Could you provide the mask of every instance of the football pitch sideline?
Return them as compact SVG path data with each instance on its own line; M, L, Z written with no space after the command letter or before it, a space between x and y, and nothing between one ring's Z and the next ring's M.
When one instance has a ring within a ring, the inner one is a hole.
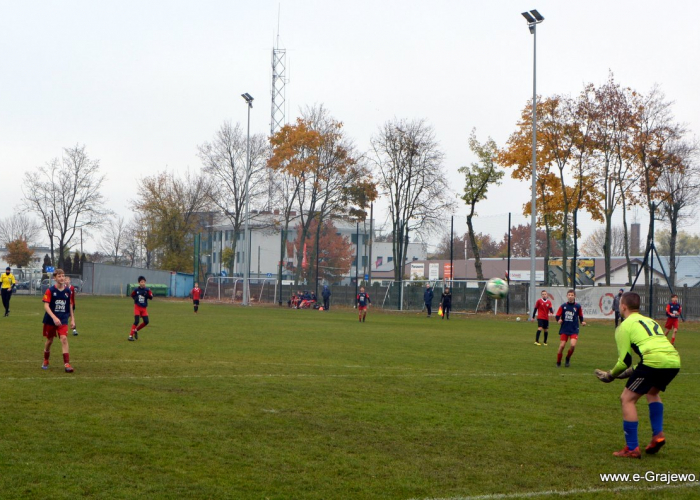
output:
M53 342L50 370L40 370L43 349L41 297L13 297L10 316L0 321L0 498L410 499L611 498L700 498L700 324L681 323L676 343L682 359L682 370L663 395L667 444L658 455L643 455L641 460L614 458L611 453L624 447L619 397L625 383L601 384L593 374L595 368L611 369L616 359L612 321L595 321L583 328L569 368L556 368L557 328L553 326L548 346L534 346L535 324L506 316L454 315L449 321L414 313L386 313L370 308L366 323L359 323L353 309L333 309L327 312L258 306L248 308L204 302L196 316L189 301L156 299L149 305L150 323L135 342L127 342L134 305L129 298L79 296L76 314L79 336L69 336L72 373L63 372L60 343ZM646 400L638 402L640 445L645 446L651 436Z

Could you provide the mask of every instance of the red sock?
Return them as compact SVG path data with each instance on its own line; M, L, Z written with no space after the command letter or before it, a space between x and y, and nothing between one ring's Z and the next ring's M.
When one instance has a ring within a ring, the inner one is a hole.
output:
M145 323L142 323L134 330L138 331L147 326Z
M557 356L557 363L560 363L562 358L562 353L558 353Z
M48 361L50 356L50 351L44 351L44 360Z
M63 359L65 364L68 364L69 362L69 353L63 353Z
M570 358L572 355L574 351L574 349L572 348L570 348L567 353L567 358Z

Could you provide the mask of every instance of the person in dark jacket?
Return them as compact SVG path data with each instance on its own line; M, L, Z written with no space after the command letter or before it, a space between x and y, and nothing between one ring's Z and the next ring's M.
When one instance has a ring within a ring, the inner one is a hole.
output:
M331 291L327 285L324 285L322 290L323 306L324 310L329 310L329 300L331 295Z
M615 325L616 329L621 320L621 317L619 309L620 304L620 300L624 292L624 289L620 289L618 295L614 297L613 301L612 310L614 311L615 321Z
M432 288L431 288L429 283L427 284L426 285L426 289L424 293L424 301L427 312L427 317L430 318L431 316L431 311L433 296L434 296Z
M443 314L442 319L449 319L449 314L451 309L451 305L452 295L449 287L446 287L443 292L441 298L441 303Z

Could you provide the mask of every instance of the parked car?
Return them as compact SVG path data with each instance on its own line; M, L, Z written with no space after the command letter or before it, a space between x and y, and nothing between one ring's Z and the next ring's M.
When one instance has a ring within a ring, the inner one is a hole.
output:
M75 289L76 293L78 293L82 292L83 284L83 280L79 278L71 278L71 284Z
M83 285L83 280L76 278L71 278L71 284L75 289L76 293L81 293ZM45 279L41 281L41 294L45 293L46 290L52 286L53 280L51 279Z
M17 282L16 287L17 290L29 290L30 286L30 281L20 281L22 282Z

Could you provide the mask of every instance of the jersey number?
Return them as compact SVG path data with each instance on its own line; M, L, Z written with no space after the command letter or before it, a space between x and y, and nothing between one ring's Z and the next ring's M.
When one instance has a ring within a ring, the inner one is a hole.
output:
M640 325L641 324L648 334L648 336L659 335L663 335L658 324L659 323L654 322L654 326L653 327L654 331L653 335L652 332L647 325L643 321L639 321Z

